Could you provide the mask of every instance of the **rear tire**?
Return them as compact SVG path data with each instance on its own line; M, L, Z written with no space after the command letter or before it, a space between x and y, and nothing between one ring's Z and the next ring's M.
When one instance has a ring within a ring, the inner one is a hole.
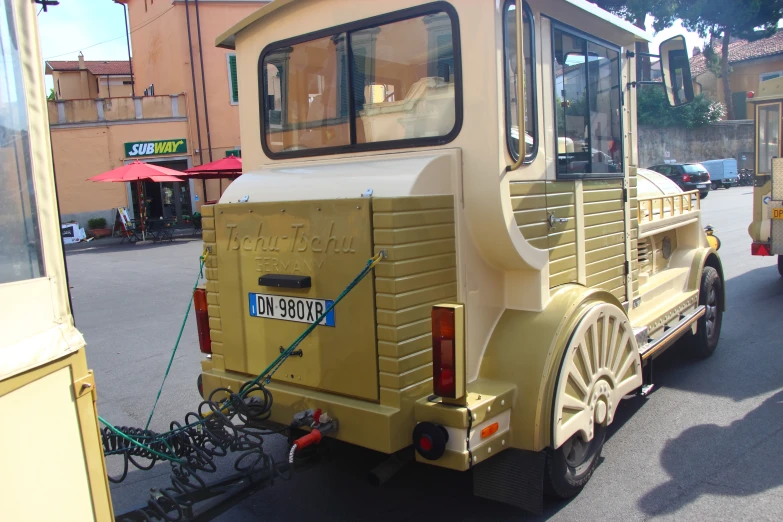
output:
M709 194L709 192L704 192L700 193L700 199L705 199Z
M548 452L545 476L545 492L550 496L560 499L569 499L579 494L591 477L599 462L606 434L606 426L597 425L593 439L588 442L583 441L580 434L576 434L559 448Z
M698 358L705 358L711 356L715 350L719 340L722 322L723 284L719 274L715 268L706 265L702 274L699 297L699 305L704 305L706 309L705 314L697 321L697 333L689 338L689 350L692 355Z
M716 182L714 180L711 184L711 188L713 191L718 190L718 188L721 186Z
M779 273L782 278L783 276L783 255L778 255L778 262L777 264Z

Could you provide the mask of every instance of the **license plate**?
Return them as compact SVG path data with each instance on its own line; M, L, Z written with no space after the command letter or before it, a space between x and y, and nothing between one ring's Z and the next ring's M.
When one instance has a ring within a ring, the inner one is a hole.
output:
M249 310L251 316L306 323L313 323L334 302L330 300L324 300L253 293L249 293ZM335 314L333 308L319 324L324 326L335 327Z
M698 184L697 187L699 189L703 189L707 187L707 185L705 184Z
M781 220L783 220L783 207L776 207L778 208L773 208L771 209L771 213L772 219Z

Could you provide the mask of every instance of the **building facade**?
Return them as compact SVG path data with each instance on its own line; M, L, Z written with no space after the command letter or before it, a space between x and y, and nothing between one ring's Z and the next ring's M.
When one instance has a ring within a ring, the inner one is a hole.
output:
M178 170L182 170L231 155L241 155L239 135L239 96L234 53L214 46L215 38L229 27L268 2L257 0L116 0L127 8L132 54L132 85L128 62L94 62L81 59L77 62L46 62L46 71L54 80L55 100L49 100L49 117L62 221L78 221L84 228L89 218L104 217L112 224L118 207L127 207L133 216L139 215L136 183L93 183L86 179L135 160L149 162ZM218 199L229 180L191 180L183 183L146 183L143 188L149 218L177 218L182 224L205 202ZM108 67L118 67L117 63L125 63L127 76L105 74Z

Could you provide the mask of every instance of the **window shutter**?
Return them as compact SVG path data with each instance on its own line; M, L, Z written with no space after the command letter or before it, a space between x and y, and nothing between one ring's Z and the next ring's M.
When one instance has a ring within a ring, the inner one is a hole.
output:
M229 71L230 77L231 99L233 103L238 103L238 85L237 78L236 59L236 55L229 55Z

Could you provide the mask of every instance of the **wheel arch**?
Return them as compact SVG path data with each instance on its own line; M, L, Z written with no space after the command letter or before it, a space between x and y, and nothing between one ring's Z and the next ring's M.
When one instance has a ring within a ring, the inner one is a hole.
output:
M726 298L725 279L721 260L717 252L711 248L706 248L698 251L692 263L688 286L690 290L699 290L701 282L701 275L706 265L713 268L718 272L721 282L723 283L720 298L720 303L721 311L726 311Z
M552 439L554 395L566 348L575 328L594 303L610 303L623 310L622 304L611 293L598 289L591 289L578 285L563 285L553 295L543 312L531 312L507 309L503 313L491 335L480 366L479 376L486 379L514 383L517 388L511 415L512 447L534 451L540 451L550 446Z

